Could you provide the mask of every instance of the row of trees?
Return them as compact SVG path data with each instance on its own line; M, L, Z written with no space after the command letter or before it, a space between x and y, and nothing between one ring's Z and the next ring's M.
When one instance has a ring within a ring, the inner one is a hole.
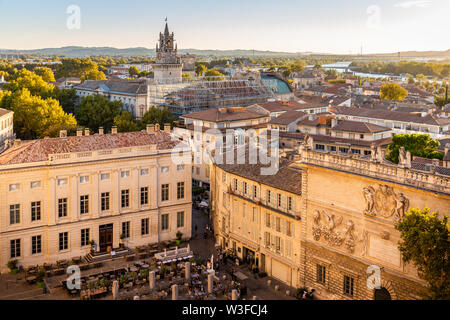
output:
M404 74L408 73L416 76L421 74L443 78L450 76L450 64L446 63L426 62L407 61L393 62L388 62L372 61L370 62L353 62L351 66L360 67L356 70L358 71L370 73L395 74Z

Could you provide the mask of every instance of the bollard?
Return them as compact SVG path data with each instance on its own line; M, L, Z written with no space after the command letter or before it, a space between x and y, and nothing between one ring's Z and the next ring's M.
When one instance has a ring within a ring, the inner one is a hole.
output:
M286 290L286 296L290 296L291 294L290 290Z
M233 289L232 292L232 300L238 300L238 291L235 289Z
M268 280L267 283L267 284L270 288L272 281L270 280Z
M138 296L134 296L133 300L140 300L140 297Z
M115 301L118 297L119 291L119 283L116 279L114 282L113 280L112 290L113 298Z
M186 262L185 265L185 278L186 280L190 280L191 279L191 275L190 262Z
M178 286L179 285L176 284L172 285L172 300L178 300Z
M275 285L275 288L274 286L275 291L279 291L279 285Z
M214 280L214 276L213 274L209 274L208 277L208 293L213 293L213 286Z
M155 271L151 271L149 274L149 285L151 290L155 289L156 279L155 275L156 275Z
M253 300L257 300L257 296L253 296Z

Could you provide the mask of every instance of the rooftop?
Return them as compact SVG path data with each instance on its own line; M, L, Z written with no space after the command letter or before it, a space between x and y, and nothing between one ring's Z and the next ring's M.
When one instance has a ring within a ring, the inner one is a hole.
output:
M354 121L348 120L341 120L343 121L338 121L338 124L334 127L331 129L338 131L356 132L361 133L374 133L387 131L391 131L391 129L387 127L381 126L378 125L365 122Z
M81 84L74 87L75 89L100 90L106 91L126 93L133 94L147 94L147 80L86 80Z
M267 116L262 114L248 110L242 107L230 107L228 108L213 108L202 111L190 113L183 116L182 117L186 119L191 119L207 121L216 122L245 120L256 119L262 118Z
M307 115L307 114L301 111L298 111L293 110L285 112L284 113L277 117L270 120L269 123L270 124L288 125Z

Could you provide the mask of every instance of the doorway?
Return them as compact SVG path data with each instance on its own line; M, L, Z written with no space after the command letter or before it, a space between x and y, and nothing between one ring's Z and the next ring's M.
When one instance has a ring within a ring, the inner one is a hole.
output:
M101 225L99 228L99 244L100 252L107 252L109 247L110 251L112 249L113 241L113 224L109 224L107 225Z
M378 289L375 289L374 294L374 300L392 300L391 296L389 292L386 288L382 287Z

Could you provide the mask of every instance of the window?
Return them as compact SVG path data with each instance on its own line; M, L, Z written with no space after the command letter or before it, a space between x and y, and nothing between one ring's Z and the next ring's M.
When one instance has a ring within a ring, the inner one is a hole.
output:
M87 246L89 244L90 236L90 229L81 229L81 246Z
M224 172L222 172L222 179L223 183L226 183L226 173Z
M62 178L64 179L58 179L57 182L58 186L66 185L68 181L66 178Z
M344 286L343 290L345 295L353 297L354 289L354 280L353 278L348 276L344 276Z
M87 195L82 195L84 196L80 196L80 214L88 214L89 212L89 196Z
M128 189L126 190L121 190L121 207L124 208L128 208L129 206L129 191Z
M161 230L164 231L169 229L169 215L167 214L162 214L161 217Z
M347 148L339 148L339 151L342 153L347 154L349 149Z
M256 216L257 214L256 209L257 211L256 207L253 207L252 210L252 222L256 222Z
M183 228L184 226L184 212L177 212L177 228Z
M360 134L360 139L364 139L364 134Z
M20 222L20 204L13 204L15 205L10 205L10 223L11 225L15 224L19 224Z
M166 166L161 168L161 173L167 173L169 171L169 167Z
M292 222L290 221L286 221L286 232L287 236L292 236Z
M270 233L266 232L264 234L264 239L265 247L268 248L270 247Z
M121 178L126 178L130 176L130 171L126 170L127 171L121 171Z
M21 246L20 239L13 239L15 240L10 240L10 256L11 258L15 258L20 257L21 253Z
M226 231L226 221L225 217L222 217L222 232L225 233Z
M336 147L334 146L329 146L329 150L332 152L336 152Z
M316 150L319 150L324 151L325 149L325 145L320 144L316 144Z
M141 205L147 205L149 203L148 196L148 187L142 187L140 191L140 201Z
M37 235L39 236L33 236L32 239L32 255L41 253L42 252L42 248L41 246L42 242L41 235Z
M326 267L321 265L317 264L316 269L316 282L323 284L327 283L326 282Z
M234 178L233 180L234 190L238 190L238 183L237 179Z
M108 192L103 192L105 193L101 193L101 211L106 211L110 209L110 193Z
M67 198L60 198L62 199L58 199L58 218L67 217Z
M161 187L161 201L168 201L169 199L169 184L163 184Z
M198 167L196 167L196 175L200 175L200 168Z
M277 236L275 237L276 241L276 251L279 252L281 251L281 238Z
M266 212L266 227L270 228L271 226L271 217L270 213Z
M89 182L89 176L80 176L80 183L85 183Z
M177 185L177 199L183 199L184 197L184 188L185 190L184 186L185 186L184 182L178 182Z
M148 235L149 233L149 218L144 218L146 219L141 219L141 235Z
M364 154L365 156L370 155L371 155L371 151L369 150L364 150Z
M257 198L257 186L253 186L253 197L256 198Z
M280 194L279 193L277 197L278 199L278 207L281 207L282 203L282 195Z
M41 202L39 201L35 202L31 202L31 221L34 221L41 220Z
M270 203L271 201L271 191L269 190L267 190L266 195L266 199L267 203Z
M19 189L20 185L18 184L10 184L9 187L9 191L14 191Z
M248 186L247 182L243 182L243 191L246 196L247 193Z
M353 149L352 147L351 152L351 153L356 154L361 154L361 151L358 149Z
M177 171L183 171L184 169L184 165L177 165Z
M281 219L278 217L276 217L276 231L279 232L281 231Z
M67 250L68 248L68 232L62 232L64 233L59 233L59 251Z
M130 236L130 223L128 220L127 222L123 222L122 225L122 234L124 237L125 238L129 238Z
M149 173L149 169L145 168L147 169L141 169L140 171L140 175L142 176L150 174Z
M110 178L110 173L102 173L101 175L101 179L102 181L105 180L109 180Z
M41 187L41 182L39 181L35 181L30 183L30 188L32 189Z
M293 199L292 197L288 197L288 210L293 210Z

